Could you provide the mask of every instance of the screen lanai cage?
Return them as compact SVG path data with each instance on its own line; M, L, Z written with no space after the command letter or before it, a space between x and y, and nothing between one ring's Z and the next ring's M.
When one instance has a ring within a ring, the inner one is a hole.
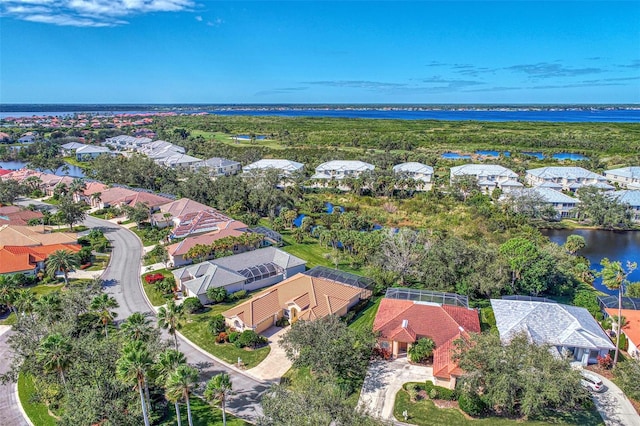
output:
M246 284L281 274L283 273L283 268L272 262L269 262L264 264L248 267L237 272L247 278Z
M317 266L304 272L304 274L312 277L321 278L337 282L359 288L362 290L361 295L361 299L369 298L373 293L373 289L374 283L371 279L354 274L342 271L321 266Z
M601 309L618 309L618 296L609 295L607 296L598 296L598 302ZM622 297L622 309L635 310L640 310L640 298Z
M386 298L415 301L416 302L420 302L433 303L441 305L447 305L458 306L468 308L469 306L467 296L451 293L405 288L388 288L385 295Z

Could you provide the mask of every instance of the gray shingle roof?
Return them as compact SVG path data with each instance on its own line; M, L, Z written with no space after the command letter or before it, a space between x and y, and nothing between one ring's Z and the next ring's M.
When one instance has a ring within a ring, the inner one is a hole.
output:
M495 316L498 329L502 339L508 339L521 332L525 332L533 342L540 344L549 344L557 346L577 347L595 349L615 349L610 340L600 326L587 310L583 308L554 303L497 299L491 299L491 303Z

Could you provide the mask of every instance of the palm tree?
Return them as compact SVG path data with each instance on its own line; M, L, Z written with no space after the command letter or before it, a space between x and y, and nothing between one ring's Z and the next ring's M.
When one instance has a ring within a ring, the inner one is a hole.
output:
M157 364L156 364L158 380L162 383L166 383L171 374L175 372L179 366L184 365L187 363L185 355L181 352L173 349L168 349L159 354ZM178 426L181 426L181 420L179 404L179 398L172 398L171 395L167 395L167 398L174 403L176 411Z
M17 291L14 303L14 305L19 313L23 315L27 314L31 315L33 312L36 299L35 295L32 290L28 289L22 289Z
M69 186L69 191L72 195L73 196L84 191L86 189L86 185L85 181L81 178L75 178L71 183Z
M147 409L147 405L143 391L144 384L146 380L147 373L153 365L151 357L143 342L139 341L134 341L127 344L123 349L122 355L117 362L116 374L121 381L128 384L134 384L138 387L145 426L150 426L149 415Z
M151 321L143 314L139 312L135 312L123 322L120 328L122 334L129 340L136 340L147 341L151 334L152 330Z
M169 334L174 337L175 349L178 350L177 331L182 328L182 322L185 316L182 305L176 305L174 300L170 300L166 307L164 306L159 309L158 314L158 326L164 329L168 330Z
M223 426L226 426L226 403L232 392L232 385L228 373L222 373L215 376L207 383L204 394L206 400L213 404L221 404L223 420Z
M50 254L46 262L46 272L51 278L55 278L55 276L58 271L62 271L64 277L65 287L68 286L68 273L79 266L79 260L77 255L68 250L58 250Z
M36 355L37 361L43 363L44 371L54 371L58 373L63 384L66 388L66 382L64 372L70 365L72 348L68 338L56 333L48 336L42 341Z
M637 267L637 263L628 261L626 265L626 270L619 261L611 262L608 258L604 258L601 262L603 268L599 275L601 275L603 284L609 289L618 291L618 318L622 318L622 295L624 292L624 286L628 284L627 278ZM619 352L620 337L622 321L617 321L616 344L615 354L613 363L614 367L617 363Z
M189 426L193 426L190 404L190 394L197 388L198 378L198 370L187 365L181 365L167 378L166 388L167 394L171 400L185 399L187 405L188 419Z
M15 283L11 278L4 276L0 277L0 304L2 304L12 311L17 315L17 310L15 306L15 300L17 296L17 291Z
M58 292L55 292L47 294L41 296L35 301L34 306L36 313L42 318L47 318L50 325L54 320L59 318L58 314L62 311L61 306L61 301L60 296Z
M100 192L96 192L91 195L91 205L97 207L98 207L101 200L101 197L102 193Z
M117 315L117 313L110 310L110 309L119 307L118 302L107 294L103 293L91 300L90 309L98 315L99 321L103 324L105 332L105 337L108 338L108 324L112 322Z

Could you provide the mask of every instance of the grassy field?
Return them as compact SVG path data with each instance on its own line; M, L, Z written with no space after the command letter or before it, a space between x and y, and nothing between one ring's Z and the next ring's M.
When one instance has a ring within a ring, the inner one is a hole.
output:
M173 277L170 271L166 269L162 269L143 274L141 279L142 279L143 288L152 305L155 306L160 306L166 304L171 297L171 295L165 295L160 292L156 288L154 284L148 284L144 278L149 275L160 273L166 277Z
M353 320L349 325L350 328L357 330L372 330L373 325L376 314L378 310L379 305L383 297L378 297L370 301L368 306L356 315L356 316Z
M396 396L394 411L394 415L398 420L403 420L402 414L405 409L408 414L407 423L418 425L441 425L454 426L477 425L505 426L514 425L524 425L539 426L551 424L579 425L583 426L592 425L604 425L602 419L595 409L587 412L576 412L564 415L553 415L534 421L526 421L491 417L476 419L467 418L459 409L439 409L431 400L420 400L416 402L411 402L407 392L401 389Z
M57 423L55 419L49 415L47 407L45 404L31 401L35 393L35 386L31 377L23 374L20 374L18 378L18 394L23 408L27 415L34 425L41 426L55 426Z
M222 425L222 412L218 407L213 407L198 397L192 397L190 401L193 423L194 426L215 426ZM177 424L177 418L174 406L169 404L167 416L156 425L161 426L172 426ZM227 426L241 426L250 424L228 413L226 413ZM188 425L187 412L187 408L185 404L180 404L181 421L183 425Z

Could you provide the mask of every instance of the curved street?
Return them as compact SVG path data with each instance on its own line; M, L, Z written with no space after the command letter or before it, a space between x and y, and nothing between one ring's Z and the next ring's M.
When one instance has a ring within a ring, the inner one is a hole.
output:
M141 242L134 233L111 222L88 216L83 224L90 228L101 228L113 247L110 262L102 277L104 284L104 290L118 301L117 320L122 321L134 312L142 312L155 317L155 312L145 299L139 282L142 251ZM181 351L185 353L189 363L200 370L203 383L218 373L225 372L229 374L232 381L234 393L227 406L229 412L246 420L254 420L261 414L260 397L269 385L237 370L228 367L179 336L178 340ZM27 424L17 406L14 383L0 387L0 408L1 424L11 426L21 426ZM7 336L9 331L0 336L0 359L5 360L10 359L11 351L7 344ZM19 204L45 204L27 200ZM9 364L4 361L0 368L5 369Z

